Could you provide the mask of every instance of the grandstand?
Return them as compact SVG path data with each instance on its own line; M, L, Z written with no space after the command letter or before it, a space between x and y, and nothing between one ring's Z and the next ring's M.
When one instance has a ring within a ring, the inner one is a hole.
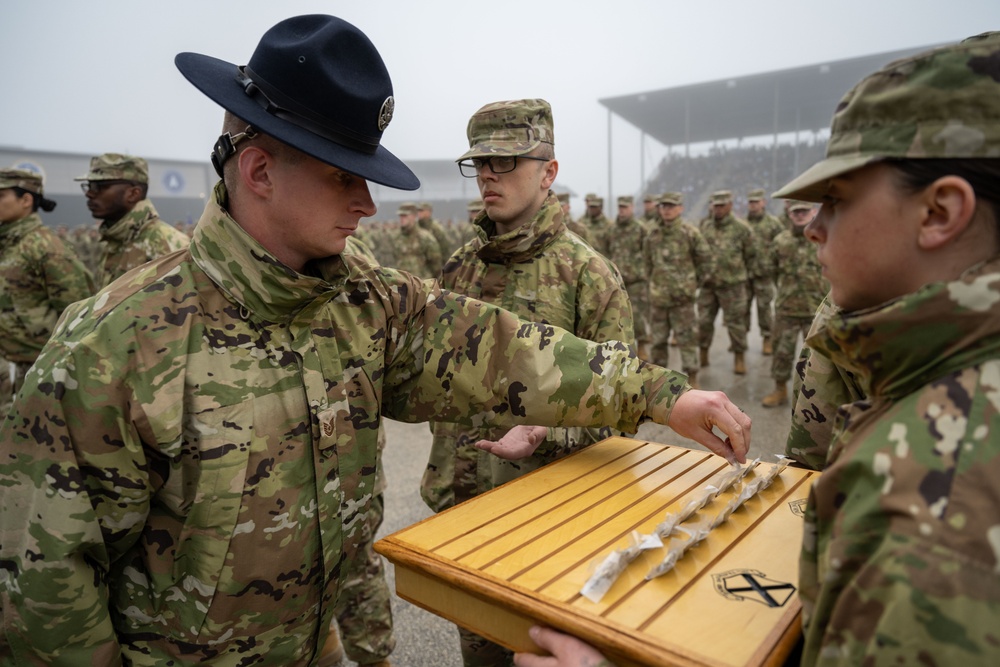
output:
M600 99L610 114L615 114L667 148L667 155L643 186L643 192L685 191L686 209L691 217L699 217L705 212L710 191L731 188L738 199L753 187L764 187L771 192L823 157L826 132L839 99L860 79L888 63L934 47L925 46L745 76ZM693 157L691 147L711 143L707 151Z
M702 217L710 191L725 188L735 191L737 211L744 210L740 199L751 186L773 190L822 157L825 131L839 98L858 80L886 63L929 48L921 47L837 61L602 99L598 102L641 132L666 148L666 155L646 181L618 189L638 193L678 190L686 194L687 217ZM379 207L378 220L394 220L397 206L404 201L431 201L436 219L465 221L467 201L479 197L475 180L462 178L453 160L407 160L422 183L419 191L405 192L372 184L372 196ZM46 191L60 206L42 219L50 226L92 225L83 196L72 177L86 173L90 155L0 146L0 164L22 166L46 173ZM166 221L196 222L216 178L208 161L165 160L145 155L150 165L150 198ZM614 204L609 177L608 192L603 195L610 208ZM560 181L555 189L573 191Z

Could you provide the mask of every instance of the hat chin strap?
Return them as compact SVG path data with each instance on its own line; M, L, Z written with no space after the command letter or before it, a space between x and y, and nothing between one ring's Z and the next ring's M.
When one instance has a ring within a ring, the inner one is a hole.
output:
M221 135L215 143L211 156L211 161L216 172L220 178L224 178L223 169L224 165L236 152L236 145L241 141L245 139L252 139L257 136L257 132L252 126L248 125L243 132L239 133L235 136L227 132Z
M353 150L370 155L374 155L379 146L379 139L362 136L312 112L267 83L248 66L244 66L237 69L236 80L247 95L269 114L310 132L318 136Z

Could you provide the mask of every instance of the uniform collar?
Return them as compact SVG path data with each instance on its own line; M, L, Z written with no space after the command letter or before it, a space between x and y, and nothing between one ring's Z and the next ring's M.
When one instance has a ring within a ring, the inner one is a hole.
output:
M158 218L157 211L149 200L145 199L140 201L124 216L119 220L108 226L102 224L100 228L102 240L123 243L136 235L146 226Z
M193 234L190 250L195 263L235 302L251 311L264 320L273 322L289 320L307 304L322 295L342 290L349 272L346 266L338 255L309 263L313 275L301 274L283 264L252 237L229 215L222 205L228 199L225 188L221 180L215 187L212 200L208 203Z
M494 263L521 262L538 255L556 238L566 230L562 209L555 195L550 191L539 210L529 223L502 235L496 235L495 223L484 215L476 220L479 247L476 255L485 262Z
M838 365L854 373L868 395L892 397L906 395L936 378L977 363L983 359L1000 354L1000 257L970 268L959 280L929 284L912 293L868 310L832 315L824 327L808 339L808 345L824 352Z

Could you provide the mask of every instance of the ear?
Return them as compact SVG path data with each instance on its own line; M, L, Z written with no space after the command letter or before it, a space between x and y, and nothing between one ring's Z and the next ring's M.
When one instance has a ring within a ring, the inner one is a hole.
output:
M274 158L269 152L258 146L247 146L237 157L237 164L240 178L247 190L262 198L267 199L271 197L274 187L272 176L272 168L274 164Z
M558 173L558 161L554 159L545 164L544 169L543 178L541 184L541 188L547 191L555 181Z
M939 178L924 189L920 196L920 201L923 211L917 242L920 248L926 250L934 250L949 244L959 237L968 227L974 216L976 204L975 194L970 184L961 177L949 175Z

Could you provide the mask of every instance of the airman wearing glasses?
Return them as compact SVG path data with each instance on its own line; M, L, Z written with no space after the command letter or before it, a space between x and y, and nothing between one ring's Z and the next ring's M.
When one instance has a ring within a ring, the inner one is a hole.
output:
M188 247L189 237L161 220L153 204L146 198L148 187L148 167L145 159L116 153L107 153L91 159L89 172L84 176L77 178L87 199L87 206L94 218L101 221L100 229L102 244L101 255L96 268L96 278L99 287L106 286L126 272L161 256Z
M632 309L617 268L566 228L567 218L556 194L550 190L560 167L555 157L553 119L550 105L540 98L489 103L472 116L467 129L470 149L457 160L462 176L476 179L486 209L474 220L477 237L457 250L443 269L441 286L509 309L524 319L562 327L581 337L600 342L619 339L633 345ZM511 462L474 449L477 440L500 440L508 428L476 427L441 422L432 425L434 436L430 458L422 484L422 495L432 510L441 511L610 435L610 429L536 428L541 444L533 455ZM462 657L466 665L506 664L510 652L472 633L460 629Z

